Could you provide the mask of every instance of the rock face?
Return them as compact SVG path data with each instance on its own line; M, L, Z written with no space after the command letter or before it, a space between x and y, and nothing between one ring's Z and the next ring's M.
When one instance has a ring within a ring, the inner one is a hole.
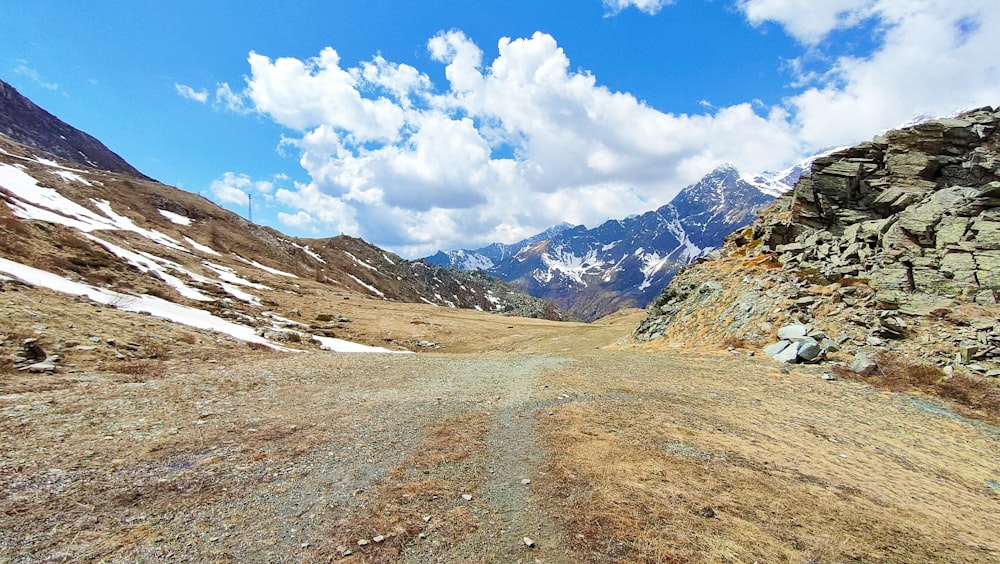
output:
M640 342L668 335L680 338L693 322L715 323L716 337L735 336L754 342L774 341L774 330L788 322L810 323L830 334L844 333L847 346L915 350L940 362L960 362L982 372L995 371L1000 357L1000 159L1000 112L984 107L950 119L938 119L888 133L869 142L816 159L809 174L801 178L794 191L776 201L751 227L732 234L714 260L687 269L657 298L635 336Z
M109 171L126 173L142 178L147 178L136 169L94 137L69 125L38 106L28 99L7 83L0 80L0 133L21 144L38 149L70 161L83 165Z

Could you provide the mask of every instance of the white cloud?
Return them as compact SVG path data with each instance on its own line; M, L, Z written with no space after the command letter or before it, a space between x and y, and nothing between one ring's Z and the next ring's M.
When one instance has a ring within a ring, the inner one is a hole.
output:
M210 96L207 90L196 90L190 86L177 83L175 83L175 90L181 97L205 104Z
M738 4L752 25L759 25L766 21L774 21L783 26L790 35L807 44L816 44L833 30L852 26L870 16L871 7L875 4L876 0L740 0Z
M255 192L263 196L264 200L271 200L275 187L273 182L265 180L253 181L249 175L240 173L226 172L223 176L213 181L210 186L210 191L219 202L234 204L247 204L249 196Z
M837 29L871 18L880 34L878 47L866 56L839 56L824 72L805 77L801 84L805 89L787 99L785 105L791 114L799 138L810 147L849 143L871 136L874 132L900 123L915 115L943 115L972 107L997 103L1000 99L1000 64L996 55L995 29L1000 28L1000 3L974 0L859 0L851 2L817 2L813 0L749 0L741 5L751 21L771 20L781 25L801 41L823 47L822 41Z
M303 228L312 225L314 221L313 217L304 211L298 211L297 213L291 214L280 212L277 215L280 222L285 225L296 228Z
M241 204L246 204L248 200L247 191L251 184L250 178L246 175L227 172L222 177L213 181L210 186L210 191L218 201L222 203Z
M216 85L214 104L216 108L221 108L236 113L246 114L253 111L247 104L245 97L234 92L228 83L223 82Z
M18 65L14 67L14 72L19 75L24 76L44 88L50 90L58 90L59 86L57 83L46 81L37 70L29 66L28 61L23 59L18 61Z
M591 225L655 208L724 161L750 172L781 168L812 151L831 145L860 141L917 113L936 115L1000 100L1000 82L990 29L1000 29L1000 5L969 0L861 0L836 3L810 0L747 0L738 4L750 23L775 22L799 40L810 58L789 62L789 68L801 70L783 103L768 106L755 99L722 108L703 101L701 114L673 114L651 106L628 93L610 90L588 72L577 70L553 37L539 32L528 38L500 38L497 57L487 63L482 50L460 31L441 32L426 43L431 59L443 65L447 83L438 85L414 67L385 60L382 55L348 68L332 47L307 60L249 54L250 72L245 90L235 93L226 85L217 99L232 99L238 111L258 111L297 134L282 139L281 148L295 151L311 182L267 191L278 203L311 216L314 227L356 234L407 256L421 256L439 249L521 239L562 221ZM880 34L872 51L843 57L827 39L862 23ZM227 175L218 181L220 190L247 190L251 179ZM642 3L639 9L657 10L665 3ZM291 212L282 221L306 220Z
M602 0L605 7L608 11L608 15L614 15L630 7L634 7L639 10L650 15L655 15L665 6L673 3L673 0Z
M321 126L331 127L342 132L353 142L390 142L398 139L398 133L404 122L403 109L386 97L364 98L361 91L364 81L360 71L350 72L339 67L340 58L336 51L329 47L322 50L319 56L305 61L287 57L274 60L252 52L248 58L251 70L251 78L248 82L247 95L258 111L268 114L278 123L294 130L305 131Z

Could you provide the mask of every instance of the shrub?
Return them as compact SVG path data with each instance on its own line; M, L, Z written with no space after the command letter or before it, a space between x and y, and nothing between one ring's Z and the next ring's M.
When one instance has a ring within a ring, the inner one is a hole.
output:
M970 415L996 421L1000 419L1000 388L988 379L956 372L949 377L943 370L933 365L911 362L900 356L880 352L874 358L875 366L862 373L857 373L844 366L834 367L833 371L842 378L862 381L879 388L897 392L916 390L953 401L962 406L981 411Z

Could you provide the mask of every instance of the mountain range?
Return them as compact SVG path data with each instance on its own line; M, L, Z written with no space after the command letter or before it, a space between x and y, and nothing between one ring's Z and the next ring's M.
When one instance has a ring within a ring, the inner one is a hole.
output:
M684 188L667 204L655 210L620 220L610 220L594 228L561 224L528 239L512 244L495 243L475 250L442 251L425 259L428 263L469 270L480 270L509 282L515 287L537 297L550 301L571 317L591 321L623 308L646 307L681 269L720 245L725 236L753 221L756 211L790 189L811 162L807 160L778 173L764 173L753 176L744 175L731 164L722 165L696 183Z

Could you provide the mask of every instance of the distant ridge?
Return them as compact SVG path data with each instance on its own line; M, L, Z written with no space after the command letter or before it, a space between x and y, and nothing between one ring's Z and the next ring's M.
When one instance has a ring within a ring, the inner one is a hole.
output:
M731 164L721 165L698 182L686 187L669 203L655 210L621 220L610 220L594 228L561 224L533 237L511 245L495 243L479 249L440 252L424 260L430 263L472 270L479 269L509 282L515 287L529 294L552 302L573 318L591 321L623 308L645 307L682 268L720 245L726 235L753 222L757 209L772 202L775 197L789 190L810 161L806 160L784 171L745 176Z
M66 123L37 105L22 95L13 87L0 79L0 133L19 143L54 155L78 164L113 172L125 173L144 178L148 178L94 137Z

